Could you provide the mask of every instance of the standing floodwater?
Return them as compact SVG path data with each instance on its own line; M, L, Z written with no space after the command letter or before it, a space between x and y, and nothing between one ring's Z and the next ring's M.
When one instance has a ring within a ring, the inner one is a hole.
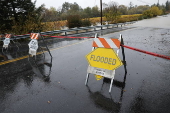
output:
M148 19L143 20L136 23L135 26L146 27L162 28L170 28L170 13L169 15L159 16L154 18Z

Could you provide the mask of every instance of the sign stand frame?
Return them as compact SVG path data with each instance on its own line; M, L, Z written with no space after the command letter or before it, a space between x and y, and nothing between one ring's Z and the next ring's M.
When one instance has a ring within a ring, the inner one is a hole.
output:
M9 38L10 42L13 42L14 45L17 47L17 51L16 52L14 51L13 52L17 53L19 51L19 45L22 47L22 45L16 40L16 37L13 34L7 34L5 35L5 39L4 40L7 38L6 35L8 35L8 38ZM5 48L5 47L2 47L2 53L5 53L3 52L3 48L7 49L6 51L8 51L8 47ZM8 45L11 48L12 46L11 46L11 43L9 43L9 45ZM14 40L16 40L16 42ZM18 44L20 44L18 45Z
M8 49L8 46L10 46L10 43L11 39L10 41L11 35L12 34L6 34L4 37L3 44L4 42L7 38L9 39L9 43L7 47L4 47L4 44L2 48L2 53L5 54L4 52L4 48L5 48L7 53Z
M125 74L127 74L126 64L125 57L124 48L125 47L121 46L122 51L123 61L122 62L124 66ZM115 75L115 70L113 70L113 78L112 76L111 81L109 89L109 93L111 93L111 90L113 82ZM87 85L90 73L87 73L85 83L86 87ZM124 45L124 43L121 33L120 35L120 39L119 37L120 43L122 45ZM117 56L118 54L120 49L121 48L117 49L116 54L117 52ZM97 32L95 35L95 38L99 38L97 36ZM93 47L92 46L92 51L97 48ZM114 49L113 48L113 50L114 50Z
M33 60L36 66L39 70L39 71L43 76L48 77L51 73L52 62L52 58L53 58L51 53L46 43L45 42L44 38L39 32L38 35L39 33L39 38L41 38L43 42L43 43L45 46L50 55L51 59L50 63L47 65L50 67L49 74L48 75L44 75L40 70L38 67L38 64L36 62L36 55L34 60ZM43 49L42 50L41 46L37 47L40 48L42 52L44 54L44 58L45 60L45 55ZM28 59L29 62L32 67L34 66L31 65L30 58L30 54L27 56L29 56ZM38 38L37 41L38 43ZM38 50L38 49L37 48L37 50Z

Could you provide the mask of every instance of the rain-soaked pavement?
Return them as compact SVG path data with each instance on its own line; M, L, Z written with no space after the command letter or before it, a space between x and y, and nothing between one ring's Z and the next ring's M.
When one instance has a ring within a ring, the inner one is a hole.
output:
M84 56L91 51L92 39L51 39L46 41L51 51L53 57L52 60L48 52L41 54L36 57L36 63L33 58L24 57L28 54L27 47L28 40L23 41L22 45L19 45L19 51L16 46L8 51L4 51L4 55L0 54L0 113L78 113L133 113L166 113L170 112L170 92L169 88L170 84L170 61L168 60L149 55L131 50L125 48L125 52L127 65L127 73L125 76L124 68L123 66L117 69L115 79L113 85L111 94L108 93L110 83L108 82L111 80L103 79L97 82L94 75L90 75L88 86L84 86L88 64ZM114 37L118 38L121 33L123 36L125 45L164 55L170 56L170 22L169 24L170 15L167 17L160 17L140 21L132 25L129 25L122 28L115 28L120 30L116 31L118 32L110 33L111 29L106 31L101 32L102 37L114 38ZM120 52L119 57L122 59L121 50ZM167 24L161 24L162 20ZM7 63L12 59L14 59L11 63ZM43 47L43 42L39 44ZM93 31L90 35L94 35ZM87 37L87 34L83 35ZM39 50L40 53L42 50ZM105 34L109 32L109 34Z

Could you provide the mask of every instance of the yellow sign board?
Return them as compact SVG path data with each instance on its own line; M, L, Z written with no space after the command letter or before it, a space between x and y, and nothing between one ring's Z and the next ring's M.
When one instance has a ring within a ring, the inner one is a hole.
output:
M117 55L113 49L103 48L98 48L88 54L86 56L87 61L89 62L90 66L109 70L114 70L121 66L122 64L121 60L120 59Z

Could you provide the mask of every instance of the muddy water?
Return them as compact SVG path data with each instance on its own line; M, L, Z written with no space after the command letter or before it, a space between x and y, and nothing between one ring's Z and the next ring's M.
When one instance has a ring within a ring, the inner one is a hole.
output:
M136 26L145 27L149 27L164 28L170 28L170 13L169 15L154 17L156 18L147 19L140 21L139 21L135 24L133 25Z

